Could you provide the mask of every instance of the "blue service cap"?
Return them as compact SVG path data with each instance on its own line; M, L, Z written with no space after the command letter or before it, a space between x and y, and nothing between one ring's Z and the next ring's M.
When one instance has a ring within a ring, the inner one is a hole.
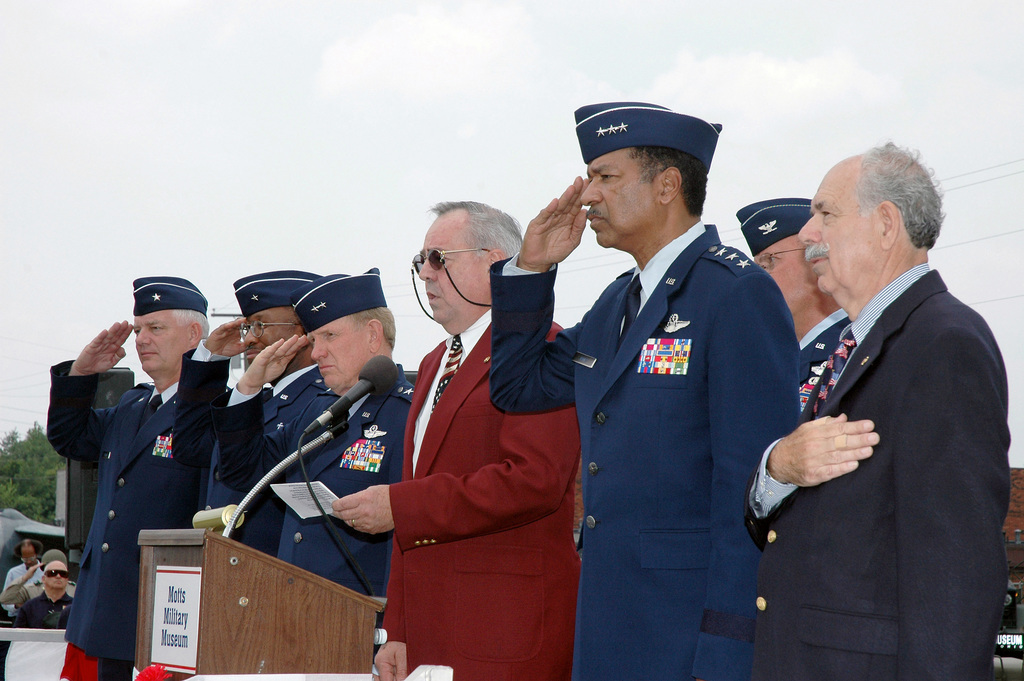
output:
M146 277L137 279L133 283L134 307L133 314L138 317L157 311L172 309L185 309L198 311L205 315L207 311L208 303L206 299L194 284L183 278L171 277Z
M311 332L335 320L364 310L387 306L378 269L372 268L364 274L356 275L335 274L319 278L292 291L291 300L306 332Z
M665 107L639 102L613 102L589 105L580 108L575 111L576 131L585 164L605 154L622 148L646 146L666 147L685 152L697 158L709 170L722 126L718 124L710 124L697 118L673 112Z
M292 307L291 295L292 291L321 277L309 272L290 270L283 270L260 273L241 278L234 283L234 292L243 316L247 317L260 311L275 307Z
M741 224L741 230L750 248L752 255L756 255L771 245L787 237L797 234L810 218L811 200L802 198L780 198L753 203L739 210L736 215Z

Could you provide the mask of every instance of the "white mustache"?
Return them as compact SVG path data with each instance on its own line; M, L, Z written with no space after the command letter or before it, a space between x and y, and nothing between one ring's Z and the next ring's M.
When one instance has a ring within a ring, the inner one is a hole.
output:
M805 252L805 261L811 261L820 258L827 258L830 250L828 244L824 243L819 243L817 244L812 244L806 247Z

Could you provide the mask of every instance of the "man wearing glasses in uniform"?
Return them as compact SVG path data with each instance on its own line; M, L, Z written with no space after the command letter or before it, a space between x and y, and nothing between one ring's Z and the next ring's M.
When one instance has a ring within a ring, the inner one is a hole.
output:
M838 345L840 334L850 320L832 296L818 289L816 276L804 255L805 248L796 236L810 217L811 200L802 198L782 198L753 203L739 210L736 215L741 224L741 229L756 263L772 277L781 290L794 320L796 336L800 341L800 386L799 391L802 409L824 370L832 350Z
M175 423L178 449L199 455L193 463L210 469L206 477L205 508L219 508L240 502L249 489L235 489L222 480L219 449L215 444L210 402L226 391L230 357L244 352L249 364L262 350L280 340L307 333L291 304L290 292L320 277L308 272L287 270L257 273L234 282L234 293L244 317L221 325L192 353L185 353ZM296 352L281 374L263 394L264 434L270 434L297 417L314 398L325 389L321 375L311 357L311 346L305 346ZM271 555L277 555L285 510L283 502L273 494L263 494L247 507L245 523L234 532L233 538Z

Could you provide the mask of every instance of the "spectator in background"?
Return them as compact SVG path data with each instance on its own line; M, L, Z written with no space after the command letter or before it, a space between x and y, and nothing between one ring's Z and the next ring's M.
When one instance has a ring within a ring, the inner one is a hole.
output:
M25 539L15 546L14 551L15 556L23 562L11 568L7 573L4 585L4 591L14 584L26 585L30 583L35 584L41 584L41 576L38 572L40 566L39 555L43 553L43 546L40 541L33 539ZM15 616L17 605L4 602L3 607L9 615Z
M57 629L63 610L71 604L73 598L67 594L69 574L66 564L60 561L52 561L46 564L42 575L43 593L29 600L19 608L14 624L15 628L40 628Z

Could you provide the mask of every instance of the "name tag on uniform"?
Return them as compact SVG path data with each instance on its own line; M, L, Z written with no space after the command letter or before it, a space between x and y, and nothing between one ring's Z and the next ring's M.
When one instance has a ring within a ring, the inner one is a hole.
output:
M340 468L356 470L374 473L379 472L381 464L385 454L385 447L381 442L363 439L359 439L352 443L344 452L340 464Z
M691 351L692 339L664 338L666 339L650 338L642 347L639 359L637 372L643 374L686 375Z
M153 450L152 455L164 458L173 458L172 447L172 435L166 436L157 436Z
M576 352L573 357L573 362L592 369L596 363L596 358L580 352Z

